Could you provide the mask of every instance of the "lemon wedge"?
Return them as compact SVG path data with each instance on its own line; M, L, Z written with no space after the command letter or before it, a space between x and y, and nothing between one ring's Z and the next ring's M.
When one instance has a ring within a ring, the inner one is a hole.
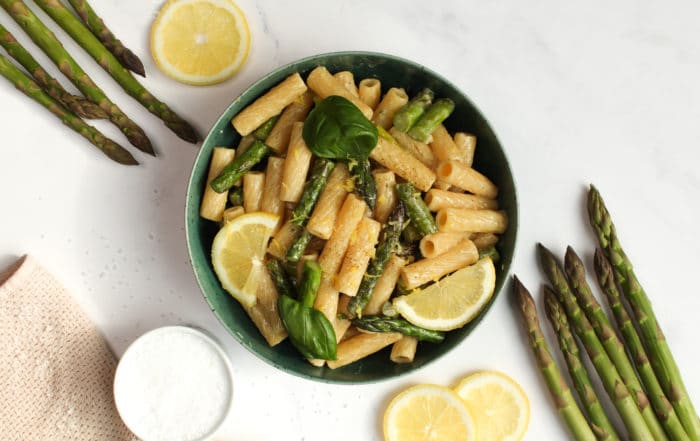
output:
M394 299L393 304L396 310L408 321L418 326L433 330L448 331L462 327L476 316L493 295L495 288L496 276L493 261L488 257L484 257L472 265L457 271L441 280L430 285L424 289Z
M212 247L212 263L216 274L223 288L242 304L247 307L252 307L256 302L256 289L264 269L264 258L269 240L276 226L279 219L277 215L259 212L242 215L225 224L215 236Z
M389 404L384 414L383 428L385 441L471 441L476 439L475 424L465 404L455 392L443 386L426 384L411 387L398 394Z
M520 385L507 375L494 371L486 371L473 374L460 381L455 390L464 401L478 429L477 441L518 441L522 439L529 424L530 416L530 406L528 398Z
M251 39L247 21L241 9L231 0L169 0L161 9L151 28L151 53L158 67L167 75L180 82L196 85L207 85L221 82L233 76L244 64L248 56Z

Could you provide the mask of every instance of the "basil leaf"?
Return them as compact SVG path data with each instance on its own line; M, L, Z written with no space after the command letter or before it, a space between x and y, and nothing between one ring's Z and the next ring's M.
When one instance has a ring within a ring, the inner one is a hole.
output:
M366 159L376 145L378 133L377 129L352 102L340 96L329 96L317 104L305 120L302 134L307 147L318 157L333 159Z
M324 314L317 310L306 306L286 295L281 295L278 300L278 308L284 325L288 332L291 343L296 347L305 358L331 360L336 359L337 347L335 332L333 326Z

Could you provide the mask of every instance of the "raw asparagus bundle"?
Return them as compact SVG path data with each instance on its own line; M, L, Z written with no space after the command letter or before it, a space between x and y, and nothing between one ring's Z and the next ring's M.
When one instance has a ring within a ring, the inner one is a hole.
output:
M55 36L21 0L0 0L0 4L23 29L29 36L52 60L59 68L83 94L107 112L109 118L125 135L134 146L147 153L154 154L152 146L144 131L121 111L92 80L69 54Z
M16 88L39 103L60 119L66 125L88 140L110 158L119 163L127 165L134 165L138 164L131 154L113 141L103 135L95 128L87 124L77 116L66 109L49 95L36 83L6 58L0 54L0 74L13 83Z
M145 70L143 64L139 58L118 39L114 35L108 28L86 0L68 0L71 5L83 22L90 30L103 44L120 62L124 67L145 78Z
M581 359L580 352L571 330L563 307L550 287L545 286L544 290L545 308L546 314L557 337L560 349L562 353L575 389L578 393L581 402L587 413L593 430L601 441L607 441L620 440L597 396L593 385Z
M610 322L588 286L585 275L585 271L583 263L572 248L568 246L565 257L565 270L570 285L580 307L591 324L600 341L638 407L655 440L669 440L649 404L649 400L626 353L623 345L614 330Z
M633 269L630 261L624 252L617 237L615 226L599 192L595 187L591 186L588 195L588 209L589 219L600 244L612 266L615 279L621 287L623 296L629 304L640 333L641 338L656 376L666 396L670 401L688 436L693 440L700 440L700 422L681 377L680 372L653 310L650 300L639 283Z
M540 326L534 301L526 288L522 284L516 276L513 280L513 292L525 325L528 341L541 373L545 381L559 413L565 422L577 441L597 441L596 437L577 404L567 384L557 366L551 354Z
M654 437L640 411L614 365L605 351L590 322L580 309L563 271L554 255L542 245L538 244L538 249L542 267L553 286L558 299L563 305L575 332L584 346L607 392L620 415L632 439L639 441L653 441Z
M109 73L126 92L138 101L150 112L159 117L179 138L192 143L196 143L200 137L192 126L176 114L164 103L160 101L154 96L142 85L136 79L120 62L63 4L56 0L34 0L38 5L82 47L94 58L101 67ZM2 0L4 4L9 5L17 12L16 4L22 4L22 0Z
M94 103L82 97L71 94L64 89L59 82L43 69L33 56L25 49L5 27L0 24L0 45L6 50L8 54L24 67L38 85L51 97L73 112L78 116L89 119L102 119L107 118L107 113Z

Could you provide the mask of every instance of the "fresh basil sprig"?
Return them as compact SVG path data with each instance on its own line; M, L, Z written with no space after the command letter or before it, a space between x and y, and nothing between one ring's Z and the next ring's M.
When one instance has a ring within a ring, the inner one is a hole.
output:
M317 103L305 120L302 134L307 147L318 157L333 159L366 159L377 144L378 130L352 102L340 96L330 96Z

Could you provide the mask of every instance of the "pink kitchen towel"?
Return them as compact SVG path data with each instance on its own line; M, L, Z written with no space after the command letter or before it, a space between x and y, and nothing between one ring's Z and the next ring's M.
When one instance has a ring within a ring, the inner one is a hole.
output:
M24 256L0 275L0 439L10 441L97 441L123 441L136 439L123 424L115 407L112 390L116 360L100 333L57 280L29 256Z

